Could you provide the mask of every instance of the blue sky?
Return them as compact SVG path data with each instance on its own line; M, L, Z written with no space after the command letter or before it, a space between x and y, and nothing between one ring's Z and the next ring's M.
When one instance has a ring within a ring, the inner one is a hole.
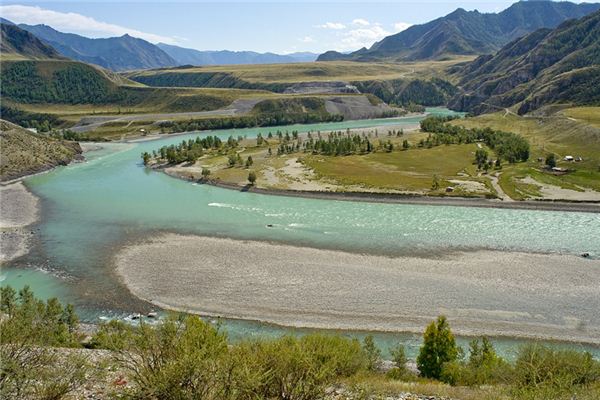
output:
M45 23L61 31L75 33L91 37L119 36L125 33L154 42L160 41L201 50L252 50L262 52L270 51L280 53L303 51L321 52L332 49L343 51L355 50L404 29L412 24L423 23L447 14L459 7L482 12L498 12L508 7L514 1L449 1L433 0L413 1L391 0L380 2L352 1L263 1L222 1L218 2L200 1L81 1L1 1L0 15L14 22L32 24Z

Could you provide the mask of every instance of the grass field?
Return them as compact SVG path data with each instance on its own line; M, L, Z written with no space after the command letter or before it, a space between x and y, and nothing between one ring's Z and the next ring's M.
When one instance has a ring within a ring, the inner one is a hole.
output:
M472 144L468 145L441 146L428 149L414 148L406 151L380 152L363 155L358 155L342 157L309 156L303 157L304 163L315 171L317 175L345 185L355 185L379 189L387 189L403 191L426 192L431 192L434 174L439 177L440 188L437 192L442 193L446 186L453 186L449 179L457 179L464 180L466 176L471 177L476 176L475 168L472 164L476 147Z
M377 79L381 80L414 77L425 78L445 76L445 69L454 64L472 59L472 56L445 61L433 61L419 62L393 63L332 62L250 65L209 66L185 68L146 70L127 74L128 77L153 75L167 73L222 73L231 75L248 82L272 83L340 80L341 81L357 81Z
M511 197L518 200L540 195L538 186L521 182L528 176L542 183L576 191L587 189L600 190L600 130L597 124L600 119L596 114L597 107L578 107L564 110L546 117L521 117L513 114L497 113L483 115L452 122L469 128L478 127L485 127L518 133L529 140L531 147L531 155L528 162L514 165L505 164L499 182L503 190ZM556 154L559 167L571 169L568 174L557 176L542 172L543 162L537 160L544 159L550 153ZM583 162L568 162L563 160L566 155L583 158Z
M562 113L568 117L581 121L587 124L595 127L600 129L600 107L577 107L564 110Z

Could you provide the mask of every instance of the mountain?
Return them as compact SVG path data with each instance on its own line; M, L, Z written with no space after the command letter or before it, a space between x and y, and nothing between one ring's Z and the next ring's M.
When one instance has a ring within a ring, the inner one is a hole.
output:
M0 156L0 182L47 170L59 165L65 165L74 160L81 158L82 150L78 143L65 141L51 138L47 135L38 135L8 121L0 120L0 146L3 150Z
M455 69L462 92L450 101L449 106L455 110L467 111L477 114L515 106L519 114L530 112L544 105L553 103L600 104L600 11L580 19L567 21L554 30L541 29L508 44L496 54L482 56L460 68Z
M193 65L197 66L204 65L221 65L244 64L263 64L286 63L315 61L317 55L312 53L294 53L287 55L282 55L271 53L260 53L249 51L202 51L161 43L156 45L176 61L178 65Z
M41 59L62 58L55 49L39 40L37 37L13 24L8 21L3 19L0 25L1 29L0 36L0 52L4 57L9 56L12 58Z
M346 55L333 51L326 52L318 57L317 61L349 60L360 61L370 61L383 59L400 60L415 60L438 59L453 55L468 55L493 53L510 41L541 28L554 28L568 19L580 18L600 9L600 4L576 4L568 2L538 1L521 1L497 14L493 13L487 14L476 11L467 11L461 8L445 16L421 25L415 25L399 33L387 37L376 43L369 49L364 48Z
M37 25L33 26L20 23L19 27L28 31L56 49L61 54L72 59L98 65L116 71L165 67L178 65L176 61L155 45L141 39L132 37L126 34L120 37L104 38L93 39L74 34L60 32L46 25Z

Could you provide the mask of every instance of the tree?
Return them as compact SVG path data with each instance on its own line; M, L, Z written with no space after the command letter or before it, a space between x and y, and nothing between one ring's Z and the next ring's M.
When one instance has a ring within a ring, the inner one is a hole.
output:
M257 178L255 173L254 171L250 171L248 176L248 180L251 185L254 185L256 181Z
M545 161L546 166L550 169L555 168L557 164L555 155L552 153L551 153L547 155Z
M407 358L405 353L405 349L403 345L399 343L396 347L390 350L390 354L392 355L392 360L397 368L403 371L406 367Z
M372 335L367 335L363 341L363 349L367 357L368 365L368 369L373 370L376 368L381 356L381 352L379 348L375 345L374 339Z
M143 152L145 153L142 153L143 164L147 166L151 159L151 155L147 152Z
M246 168L247 168L253 165L253 160L251 156L248 156L248 157L245 164Z
M404 140L402 144L402 148L405 150L409 149L410 146L408 140Z
M455 361L458 356L458 348L456 345L454 336L451 331L445 316L438 316L437 321L433 321L426 329L424 333L423 342L417 360L417 366L422 376L429 378L439 379L441 374L443 364L449 362Z
M206 168L202 168L201 174L203 178L203 179L207 180L211 173L210 169Z
M486 150L481 148L478 148L475 154L475 160L478 167L480 170L486 163L488 158L488 154Z

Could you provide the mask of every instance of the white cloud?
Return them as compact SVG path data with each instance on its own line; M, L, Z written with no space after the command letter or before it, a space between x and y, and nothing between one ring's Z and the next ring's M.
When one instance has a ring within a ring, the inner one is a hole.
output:
M325 24L319 25L317 27L325 29L340 30L342 30L346 28L347 27L343 24L342 23L326 22Z
M380 24L377 23L367 28L361 28L350 30L342 34L342 38L338 47L338 49L343 51L350 50L355 50L364 47L370 47L373 43L382 39L392 33L385 30Z
M177 39L173 37L168 37L140 31L117 25L98 21L90 17L75 13L66 13L49 10L34 6L12 5L2 5L0 8L0 15L5 18L15 23L36 24L46 24L60 31L81 34L86 36L95 37L120 36L126 34L155 43L162 42L172 44L177 43Z
M399 32L403 31L412 26L412 24L404 22L398 22L394 24L394 28L396 32Z
M304 37L299 39L300 42L305 43L311 43L315 42L314 38L313 38L310 36L306 36Z
M369 21L368 21L364 19L354 19L352 22L353 25L364 26L368 26L370 25Z

